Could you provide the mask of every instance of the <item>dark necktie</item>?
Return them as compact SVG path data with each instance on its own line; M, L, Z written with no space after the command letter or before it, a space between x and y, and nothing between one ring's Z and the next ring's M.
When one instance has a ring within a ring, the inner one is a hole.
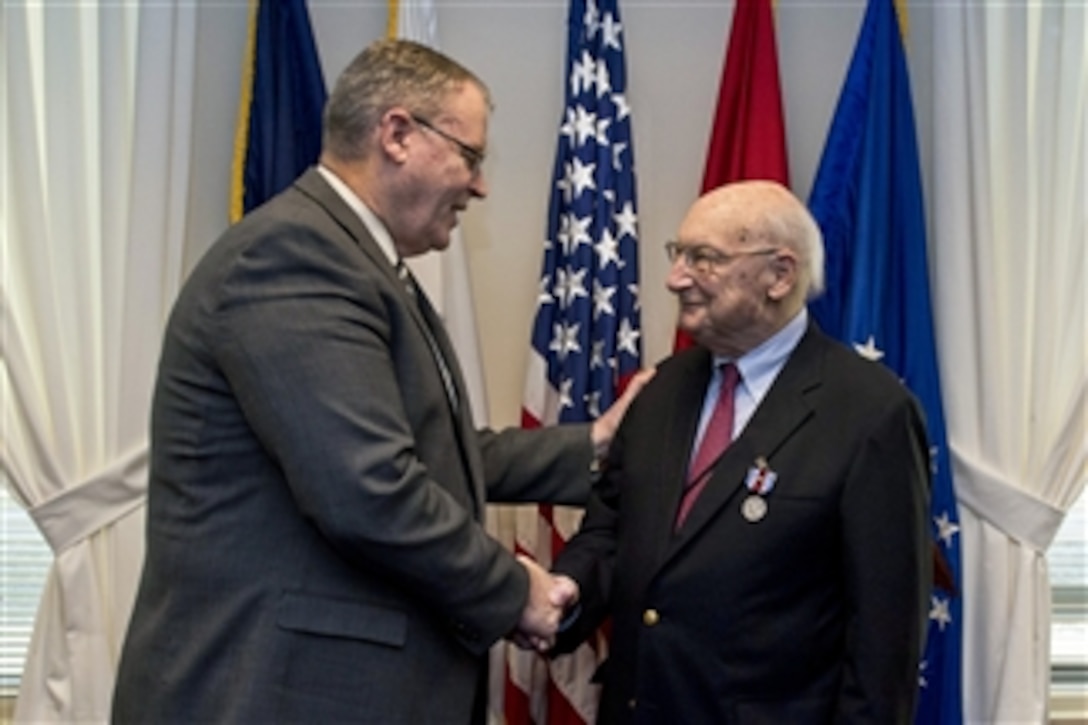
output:
M424 332L433 355L436 360L452 409L456 412L458 408L458 396L448 364L439 346L428 315L430 304L425 295L418 287L412 274L402 259L398 259L396 266L396 272L407 292L415 303L424 321Z
M676 521L675 528L679 530L696 500L709 481L715 463L731 443L733 430L735 389L740 378L737 366L731 362L721 365L722 381L718 396L712 414L689 470Z

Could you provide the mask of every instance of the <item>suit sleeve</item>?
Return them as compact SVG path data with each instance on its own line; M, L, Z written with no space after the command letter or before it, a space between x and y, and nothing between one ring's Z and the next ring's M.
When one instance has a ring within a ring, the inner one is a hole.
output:
M566 424L533 430L509 429L498 432L483 430L478 433L478 442L484 462L488 501L495 503L545 502L571 506L585 506L590 493L594 453L588 424Z
M560 654L572 651L597 630L608 615L617 547L617 529L620 519L623 448L625 427L621 425L598 479L594 485L579 530L566 544L553 565L553 571L570 577L579 585L580 599L576 615L558 636L554 654Z
M917 405L905 395L876 421L852 465L841 504L848 610L847 657L836 722L906 723L912 721L918 682L917 666L922 645L931 577L931 562L927 523L929 480L929 467L925 431Z

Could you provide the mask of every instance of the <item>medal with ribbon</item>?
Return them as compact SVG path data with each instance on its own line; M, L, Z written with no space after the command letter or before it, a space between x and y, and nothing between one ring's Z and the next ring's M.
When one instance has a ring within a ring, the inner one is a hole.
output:
M768 511L766 497L773 489L777 480L777 475L770 467L765 457L761 456L756 459L754 465L748 469L745 481L745 485L749 492L742 504L741 511L744 518L751 523L757 523L765 517Z

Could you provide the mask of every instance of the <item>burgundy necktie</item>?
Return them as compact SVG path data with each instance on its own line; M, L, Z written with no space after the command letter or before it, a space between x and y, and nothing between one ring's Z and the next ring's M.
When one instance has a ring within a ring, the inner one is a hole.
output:
M676 521L675 529L679 530L691 509L694 502L705 487L710 478L714 464L731 443L733 430L735 389L740 377L737 367L731 362L721 365L722 381L717 400L711 416L695 456L690 466Z

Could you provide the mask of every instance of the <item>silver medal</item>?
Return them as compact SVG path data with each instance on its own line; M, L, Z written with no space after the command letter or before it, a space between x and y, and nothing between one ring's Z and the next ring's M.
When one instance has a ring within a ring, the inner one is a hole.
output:
M762 496L754 495L750 495L743 501L742 508L742 515L748 522L753 523L758 522L764 518L768 510L767 502Z

